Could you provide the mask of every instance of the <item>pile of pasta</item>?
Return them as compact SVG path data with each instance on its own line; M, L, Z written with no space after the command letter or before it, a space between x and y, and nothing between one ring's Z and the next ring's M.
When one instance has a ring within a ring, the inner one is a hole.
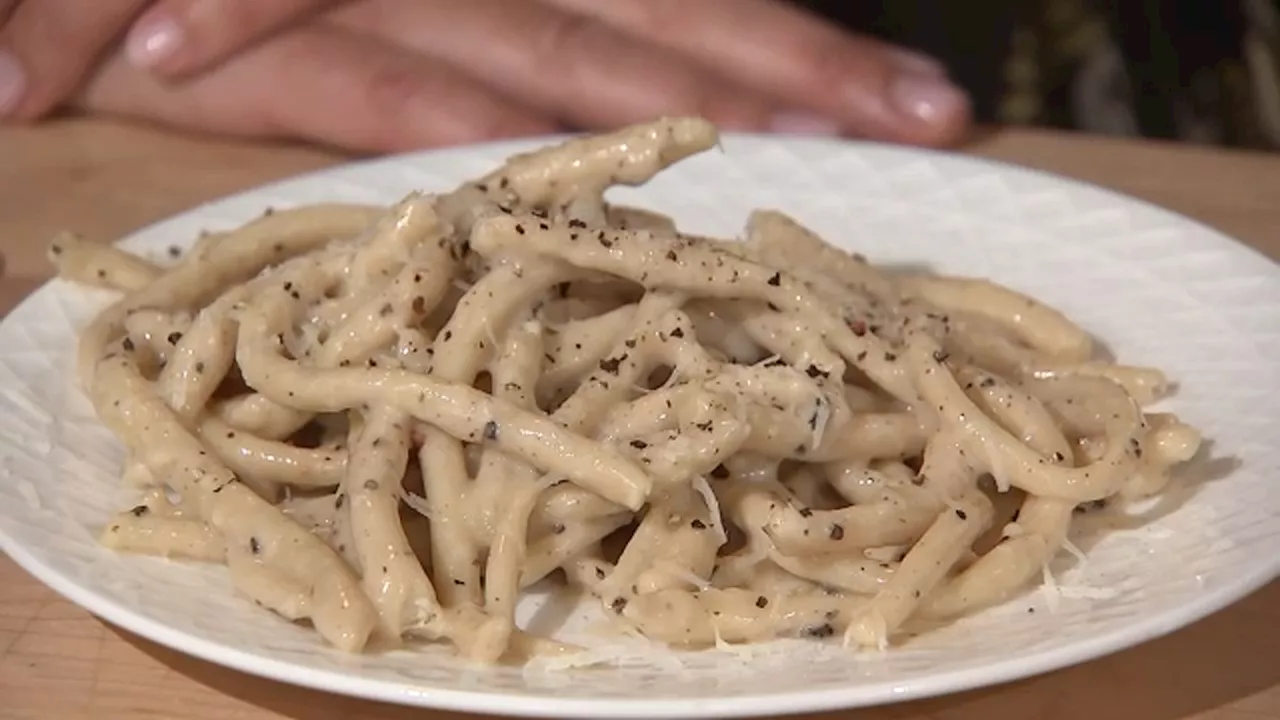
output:
M1106 501L1160 493L1172 467L1196 454L1200 436L1171 414L1143 412L1167 387L1160 371L1098 361L1089 335L1051 307L985 280L887 271L825 242L796 221L772 209L751 213L741 240L685 235L661 215L605 202L610 186L642 184L668 165L717 145L717 129L699 118L669 118L514 156L490 174L441 194L412 194L390 208L324 204L269 212L235 230L204 235L170 266L69 236L57 237L49 252L64 278L119 290L123 295L82 331L79 376L100 417L129 449L122 479L142 495L135 506L112 519L101 538L112 549L226 564L236 591L287 619L309 621L330 644L350 652L417 640L451 642L463 656L484 663L574 650L516 627L514 610L525 589L551 576L597 598L604 617L657 642L690 648L787 636L840 637L853 646L885 647L914 619L946 621L1001 602L1036 582L1065 541L1074 513Z

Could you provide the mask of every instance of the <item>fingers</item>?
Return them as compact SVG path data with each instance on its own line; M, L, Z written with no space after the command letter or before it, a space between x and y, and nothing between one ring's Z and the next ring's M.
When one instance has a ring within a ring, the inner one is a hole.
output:
M169 77L183 76L206 69L252 43L295 24L328 6L335 4L336 0L159 0L144 12L132 26L126 40L127 57L135 65Z
M770 0L612 0L550 0L558 6L598 17L620 28L693 57L751 89L766 92L816 116L841 121L849 131L873 138L938 146L961 138L970 120L970 106L964 93L946 80L943 67L931 59L866 38L853 36L787 3Z
M622 32L589 17L561 11L534 0L369 0L339 9L333 16L337 21L453 64L502 92L582 129L613 127L666 114L698 114L732 129L760 129L767 125L772 110L766 100L661 47Z
M0 119L28 120L42 116L62 103L79 87L105 50L145 4L148 0L28 0L15 4L7 4L9 16L0 30Z
M253 137L281 137L311 140L355 151L388 152L550 132L556 128L550 119L505 100L443 64L387 47L385 43L332 28L314 26L285 32L269 42L245 51L218 67L178 85L167 84L132 66L121 55L112 58L79 101L86 109L138 117L199 130Z

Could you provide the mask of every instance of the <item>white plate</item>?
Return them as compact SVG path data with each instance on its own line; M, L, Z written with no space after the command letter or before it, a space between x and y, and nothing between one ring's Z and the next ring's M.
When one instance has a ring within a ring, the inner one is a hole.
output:
M1277 576L1280 541L1280 272L1271 261L1198 224L1123 197L1045 175L969 159L909 150L828 141L729 136L723 150L688 161L639 191L617 192L615 198L669 212L694 232L736 234L752 207L783 208L832 239L882 261L930 264L947 271L986 276L1034 294L1066 311L1129 362L1159 365L1182 385L1171 406L1212 439L1210 458L1186 472L1141 530L1118 532L1096 542L1094 528L1080 527L1073 539L1090 552L1083 567L1064 554L1054 566L1062 583L1073 587L1051 613L1044 593L1034 590L1000 607L878 656L798 641L770 645L749 660L721 651L682 656L637 650L619 667L554 674L464 667L442 647L375 657L347 657L322 646L314 632L276 618L233 596L222 569L111 554L93 540L105 517L130 501L115 479L123 453L70 380L75 332L108 297L59 282L44 287L6 318L0 331L0 546L23 567L67 597L119 626L192 655L281 681L397 703L505 714L596 717L745 716L886 703L996 683L1084 661L1172 631L1233 602ZM508 154L536 143L522 142L407 156L339 168L270 186L208 205L143 231L127 245L161 254L171 244L186 244L201 228L230 228L265 209L329 200L390 202L412 189L441 190L483 172ZM538 600L522 605L522 617L532 617Z

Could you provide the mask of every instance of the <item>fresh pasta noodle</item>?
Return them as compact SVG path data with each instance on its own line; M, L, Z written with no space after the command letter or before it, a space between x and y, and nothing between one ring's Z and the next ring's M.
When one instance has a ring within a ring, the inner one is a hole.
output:
M447 642L480 663L574 649L516 627L516 602L529 586L557 575L600 603L603 614L658 642L695 647L796 635L876 647L890 646L912 618L955 618L1008 599L1032 584L1063 545L1078 505L1160 493L1173 468L1196 454L1200 435L1172 415L1142 410L1169 386L1161 372L1097 360L1090 335L1052 307L986 280L891 272L835 247L780 211L760 210L747 217L744 242L687 235L662 216L605 202L609 186L642 184L674 162L717 145L717 130L697 117L657 121L516 156L490 174L441 194L412 193L390 208L324 205L274 211L238 229L205 236L171 267L62 235L49 253L65 279L114 288L123 296L84 329L79 352L81 379L99 415L129 450L122 476L143 498L107 524L102 541L113 549L225 564L237 591L288 619L309 621L331 645L352 652L414 639ZM1016 522L1000 528L1002 493L1021 498Z

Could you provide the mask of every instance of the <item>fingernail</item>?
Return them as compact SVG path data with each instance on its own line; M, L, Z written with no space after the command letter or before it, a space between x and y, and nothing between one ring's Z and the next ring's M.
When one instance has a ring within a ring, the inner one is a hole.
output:
M151 68L161 63L174 54L184 41L184 35L181 25L170 15L163 14L144 19L130 31L126 43L126 55L131 64L143 68Z
M946 122L965 111L968 104L968 98L963 92L944 79L933 75L907 72L901 74L893 80L890 92L891 102L900 115L904 115L924 124L934 125Z
M823 117L801 112L780 112L772 116L769 126L770 131L780 134L820 136L832 136L840 134L842 127L839 122Z
M26 79L25 74L17 58L7 52L0 51L0 117L6 116L16 110L26 90Z
M897 65L902 71L942 77L946 77L948 73L946 66L940 61L932 57L913 50L899 48L894 51L893 55Z

